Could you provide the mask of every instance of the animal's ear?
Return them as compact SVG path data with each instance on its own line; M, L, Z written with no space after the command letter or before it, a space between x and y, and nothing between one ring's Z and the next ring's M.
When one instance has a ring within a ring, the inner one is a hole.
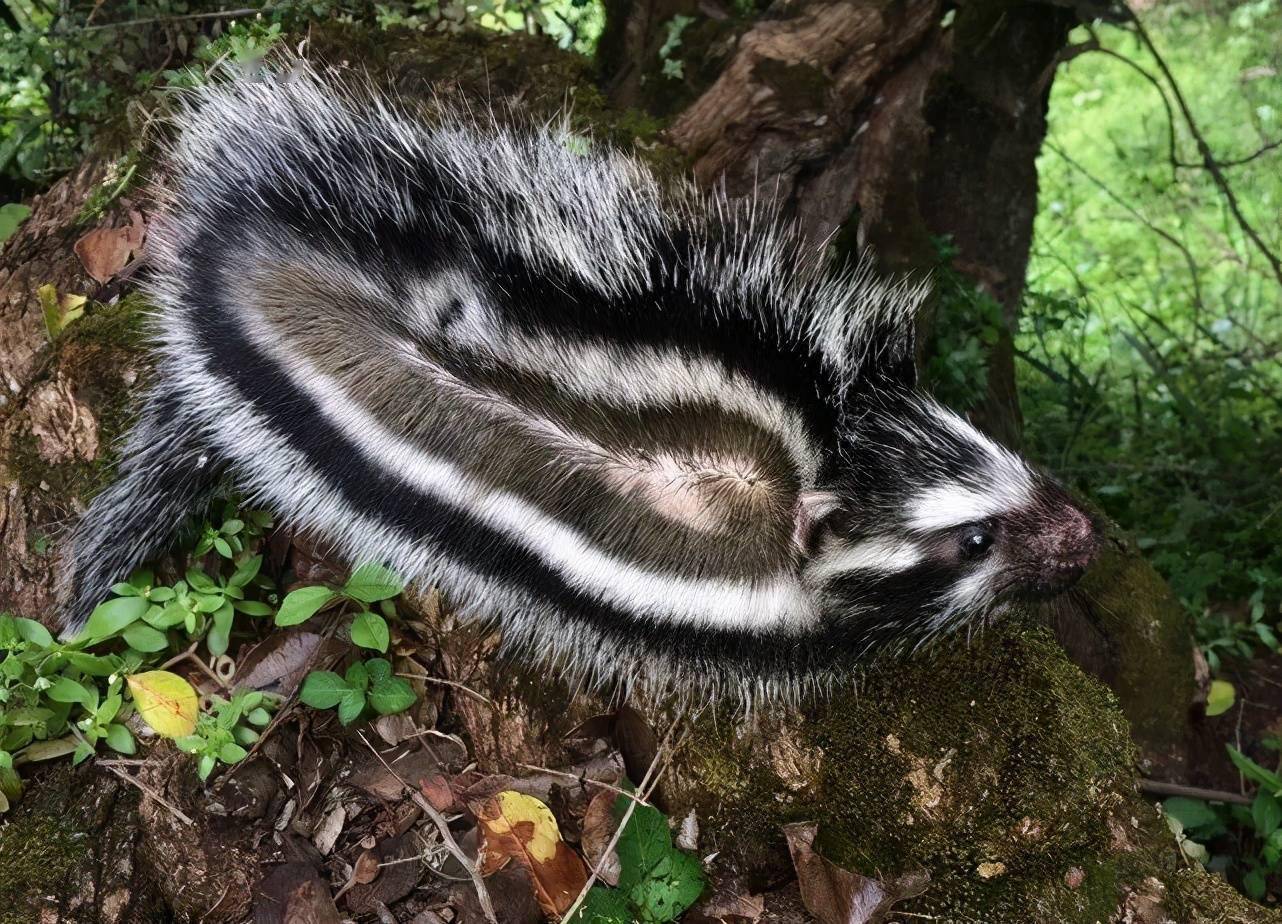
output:
M814 489L800 492L794 511L793 542L803 556L809 556L814 550L815 534L822 521L839 508L841 502L834 492Z

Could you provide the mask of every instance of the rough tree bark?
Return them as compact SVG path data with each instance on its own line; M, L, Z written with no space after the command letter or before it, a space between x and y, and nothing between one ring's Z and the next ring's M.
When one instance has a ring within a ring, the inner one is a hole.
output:
M1059 632L1122 701L1083 673L1039 629L1008 628L921 662L881 665L824 702L767 712L745 722L699 715L660 795L674 813L696 806L720 863L757 883L775 880L787 864L779 824L804 818L821 822L820 845L834 860L871 875L928 871L932 885L903 909L941 919L1000 921L1250 921L1267 919L1216 880L1185 869L1154 811L1137 798L1127 716L1147 757L1178 768L1185 714L1193 693L1187 625L1152 571L1116 542L1088 590L1101 604ZM632 145L664 170L691 168L702 182L724 181L733 194L770 194L814 237L847 251L870 246L889 270L922 270L936 261L935 237L951 235L961 270L1002 304L1010 321L1017 309L1037 195L1034 166L1055 59L1074 14L1058 5L1002 0L964 4L947 24L940 0L780 0L755 19L683 0L621 0L613 5L603 56L615 65L602 82L614 105L592 87L585 65L529 40L435 39L343 29L313 36L330 58L360 60L412 94L440 84L547 113L573 88L576 116L611 141ZM106 298L128 290L115 282L106 292L85 275L72 253L80 208L102 179L101 157L36 201L34 217L0 255L0 376L8 391L0 413L0 609L48 615L57 532L104 479L133 388L147 374L138 343L136 301L99 306L50 346L44 335L36 286ZM47 802L31 798L11 824L36 840L0 835L0 883L51 920L139 920L143 906L184 920L235 921L247 914L255 851L216 820L201 818L196 845L153 805L135 815L114 809L115 824L136 824L106 853L93 843L38 875L9 866L48 830ZM423 654L445 676L486 692L492 706L460 695L443 702L484 766L563 765L565 731L603 704L492 660L492 641L438 619L440 650ZM974 412L993 432L1014 440L1018 417L1008 339L992 357L990 399ZM207 799L182 763L158 757L147 770L151 786L196 813ZM43 782L113 806L131 805L114 784L88 769ZM683 34L684 79L662 78L658 49L676 12L696 17ZM231 865L231 896L210 873L221 857ZM101 218L109 227L127 223L128 202ZM181 877L161 862L186 851ZM660 730L672 712L648 703ZM665 129L623 106L644 107Z

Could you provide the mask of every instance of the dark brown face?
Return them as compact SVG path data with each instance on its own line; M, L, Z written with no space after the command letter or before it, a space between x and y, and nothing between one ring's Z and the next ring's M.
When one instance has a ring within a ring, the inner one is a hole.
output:
M1100 530L1090 514L1077 505L1064 490L1052 482L1041 480L1031 503L1000 518L995 527L1002 532L1013 596L1025 599L1046 599L1066 590L1078 580L1097 556L1100 546Z

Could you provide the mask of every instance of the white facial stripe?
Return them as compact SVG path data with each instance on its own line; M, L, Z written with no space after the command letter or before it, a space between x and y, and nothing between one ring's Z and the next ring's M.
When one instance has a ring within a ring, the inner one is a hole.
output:
M712 579L682 579L650 572L601 552L586 537L509 492L492 489L472 479L449 461L421 452L417 447L391 433L375 418L348 397L337 381L315 370L277 338L264 342L270 333L259 324L245 324L245 330L254 341L280 359L293 385L311 397L328 420L340 428L346 438L382 469L400 477L419 490L479 518L489 526L510 536L559 572L569 584L640 616L656 616L697 625L754 628L801 627L816 618L813 605L794 576L780 575L768 581Z
M924 531L942 530L992 517L1012 509L1019 504L1011 504L1011 498L1000 493L982 494L970 488L955 484L950 484L928 489L915 497L909 509L906 522L910 529Z
M990 559L953 584L945 594L945 604L938 611L932 620L932 626L939 629L945 628L960 614L967 614L983 610L993 599L993 588L1002 568L1001 562Z
M854 545L834 548L818 557L807 569L807 581L817 585L825 583L846 572L863 571L875 571L889 574L906 570L921 562L926 555L917 545L907 542L888 539L871 539Z

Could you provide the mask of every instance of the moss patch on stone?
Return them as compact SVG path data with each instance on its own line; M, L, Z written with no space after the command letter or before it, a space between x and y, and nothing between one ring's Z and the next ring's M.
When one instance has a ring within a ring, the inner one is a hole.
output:
M782 824L802 819L820 822L819 849L834 862L871 876L927 869L933 881L925 894L904 908L957 920L1027 921L1029 907L1055 911L1041 920L1105 920L1116 905L1119 875L1110 847L1113 827L1133 804L1133 751L1126 725L1110 692L1072 665L1047 632L1011 626L992 633L978 644L946 647L923 659L875 664L850 689L836 692L829 703L782 722L766 722L749 734L735 734L730 726L700 728L678 774L682 798L699 805L720 848L738 852L749 867L780 866Z
M139 295L129 295L113 305L97 305L56 339L46 378L57 375L74 384L75 399L86 404L94 415L98 429L99 453L94 460L52 463L41 458L33 435L21 426L12 438L6 463L30 497L43 498L55 505L63 505L74 499L87 500L109 483L116 458L113 449L133 419L133 394L145 371L143 317L148 303Z

